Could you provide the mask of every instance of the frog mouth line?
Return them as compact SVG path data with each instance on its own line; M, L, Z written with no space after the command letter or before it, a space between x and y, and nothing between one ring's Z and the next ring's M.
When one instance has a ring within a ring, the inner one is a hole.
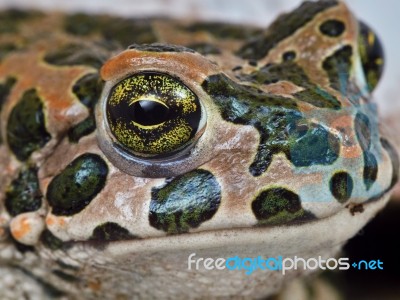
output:
M212 231L194 232L184 234L150 238L109 242L98 250L109 256L128 256L134 253L149 252L153 249L155 253L161 251L187 253L199 250L216 251L228 252L235 249L240 249L245 252L255 248L262 248L270 255L272 251L279 256L284 249L286 255L295 255L303 251L319 251L317 249L326 249L330 247L340 246L353 236L386 205L390 197L390 193L386 193L377 201L363 203L363 211L359 210L343 209L334 215L321 219L295 225L263 227L224 229Z

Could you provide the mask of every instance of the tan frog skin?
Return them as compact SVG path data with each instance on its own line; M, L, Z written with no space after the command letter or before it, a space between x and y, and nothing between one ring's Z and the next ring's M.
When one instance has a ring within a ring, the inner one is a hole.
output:
M188 269L188 256L194 252L197 258L259 257L281 257L324 258L335 257L342 245L384 207L398 178L399 160L390 138L381 129L371 94L383 70L383 53L378 38L366 25L358 21L342 1L305 2L294 11L281 16L266 29L229 24L192 22L161 19L125 19L107 16L48 14L37 12L6 11L0 13L0 101L1 105L0 188L0 299L259 299L276 294L289 282L316 270L289 270L284 276L280 272L259 270L248 276L243 270Z

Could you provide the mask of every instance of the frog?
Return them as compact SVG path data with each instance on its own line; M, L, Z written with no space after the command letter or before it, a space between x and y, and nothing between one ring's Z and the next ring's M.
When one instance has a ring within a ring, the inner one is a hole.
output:
M232 257L281 257L324 258L336 257L343 245L384 207L399 176L399 161L397 149L377 117L377 108L371 96L383 72L384 55L380 40L370 27L357 19L343 1L324 0L313 2L306 1L293 11L282 14L268 27L161 18L132 18L104 15L52 13L35 11L7 10L0 13L0 128L1 134L0 157L0 294L3 299L258 299L276 295L296 279L314 274L316 269L291 269L284 274L274 271L257 270L250 275L243 271L211 267L200 262Z

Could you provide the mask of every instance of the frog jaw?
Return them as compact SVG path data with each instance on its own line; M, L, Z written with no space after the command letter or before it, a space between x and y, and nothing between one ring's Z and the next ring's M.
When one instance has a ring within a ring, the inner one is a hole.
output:
M250 294L263 296L275 294L282 286L299 276L310 274L316 270L305 270L301 267L296 270L287 269L284 276L280 271L256 270L250 275L245 275L246 270L205 269L202 259L211 259L235 257L246 258L256 258L260 256L264 259L281 257L286 258L322 259L337 258L338 253L345 242L354 235L373 217L383 208L389 199L389 194L384 194L379 200L364 205L362 210L352 210L350 206L334 215L317 221L290 226L263 227L228 229L135 240L98 243L79 242L67 252L69 257L79 264L93 264L102 275L92 277L93 282L102 277L102 289L106 290L117 287L122 288L126 282L135 282L134 291L138 293L146 292L146 297L178 297L184 293L185 288L177 278L177 273L193 286L192 293L198 293L206 297L222 297L230 295L243 296ZM113 281L106 279L112 275L106 271L113 265L123 266L113 270L112 277L122 279ZM157 288L148 289L149 282ZM226 275L230 280L219 280ZM240 281L240 285L231 283ZM192 260L189 267L190 255Z

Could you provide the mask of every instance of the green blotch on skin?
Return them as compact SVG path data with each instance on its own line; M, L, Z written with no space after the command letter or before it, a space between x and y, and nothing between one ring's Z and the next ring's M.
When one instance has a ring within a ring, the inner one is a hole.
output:
M370 119L365 114L361 113L357 113L354 122L354 126L357 138L363 152L364 165L363 176L364 183L367 190L369 190L376 180L378 171L378 164L376 159L374 155L370 151L371 146L372 142L371 141L372 137Z
M256 38L250 38L248 43L245 44L242 48L237 51L237 55L245 59L253 59L258 60L266 56L269 52L272 49L280 42L286 38L292 36L298 29L302 28L318 14L329 8L337 5L338 1L323 1L313 2L307 1L295 10L287 14L283 14L275 21L260 35Z
M363 151L367 151L370 149L371 145L371 131L369 118L364 114L358 112L355 118L354 126L357 138Z
M364 154L364 166L363 175L364 183L366 187L367 190L369 190L376 180L377 178L378 169L378 165L377 161L375 157L371 152L367 151L366 151L362 154Z
M186 46L189 48L190 48L203 55L216 55L221 54L221 53L220 49L215 46L211 44L205 43L196 43L194 44L190 44Z
M351 196L353 188L353 180L351 176L346 172L336 172L332 177L330 181L330 188L332 195L339 201L337 202L343 203L347 201Z
M113 17L102 15L96 15L96 16L79 13L77 14L67 16L64 23L64 28L68 33L79 36L87 36L95 34L99 34L105 40L113 42L117 42L124 48L125 48L134 43L141 44L147 44L157 42L157 37L153 31L150 19L130 19L118 17Z
M324 128L313 124L315 126L311 126L306 130L302 130L297 127L289 130L290 135L289 140L289 150L291 162L297 167L301 167L319 164L324 165L329 165L336 161L339 156L340 150L340 143L339 139Z
M87 153L80 156L70 163L61 173L54 177L49 185L46 196L50 206L52 207L52 213L56 215L63 215L67 216L76 214L85 208L102 189L105 185L108 172L107 164L104 161L98 154Z
M162 188L152 188L152 199L150 205L149 221L153 227L171 234L183 233L187 232L192 228L197 228L202 223L212 218L219 206L221 199L221 188L215 177L208 171L199 169L174 178L166 183Z
M326 91L311 82L302 68L294 62L287 61L280 64L270 64L254 72L249 75L245 75L240 78L243 80L254 82L260 85L263 84L269 84L285 80L304 88L305 90L293 94L294 97L301 101L306 102L317 107L337 110L341 108L341 103L336 98Z
M152 44L133 44L128 47L128 49L134 49L139 51L152 52L178 52L176 53L183 52L188 52L192 53L196 52L192 49L183 46L167 44L158 43L154 43Z
M81 36L86 36L94 33L100 29L103 25L103 20L100 16L98 17L82 13L79 13L66 16L64 23L64 27L65 31L71 34Z
M8 212L11 216L15 216L22 213L34 211L38 210L41 206L42 200L42 194L39 187L39 183L37 173L37 168L32 167L25 169L21 170L17 178L12 181L10 185L7 189L6 194L5 205Z
M84 65L91 66L97 69L100 69L107 57L105 56L103 51L97 51L96 47L91 48L84 45L78 44L68 44L53 52L51 52L45 55L44 60L46 63L59 66Z
M325 59L323 63L323 69L326 71L330 81L330 86L338 91L345 92L346 87L349 80L350 73L352 66L352 60L353 50L350 45L346 45L338 50L333 54Z
M217 74L209 77L203 82L202 87L213 99L215 104L219 107L222 117L227 121L237 124L250 125L255 127L260 134L259 146L254 160L249 169L250 173L254 176L259 176L267 170L272 160L273 155L279 153L284 153L289 160L295 165L307 166L319 164L326 165L332 164L336 160L339 155L338 138L329 133L319 125L314 125L313 130L307 133L305 137L300 136L296 124L303 122L307 124L309 122L302 115L298 109L294 99L277 96L273 96L255 88L238 84L222 74ZM306 160L295 155L293 159L291 158L292 154L303 152L305 143L314 147L307 150L308 151ZM313 144L309 142L313 139L317 139L320 142ZM321 138L327 138L329 142L325 141L321 142ZM315 154L316 150L325 152ZM301 143L296 146L296 142Z
M92 73L84 76L77 81L74 85L72 89L73 93L75 94L82 104L86 106L88 109L93 110L95 105L97 102L100 96L103 85L103 83L99 77L98 73Z
M40 239L44 246L52 250L56 250L60 249L64 247L64 242L55 236L48 230L46 228L41 235Z
M181 29L185 30L192 33L206 32L215 37L219 39L246 39L251 38L258 35L264 31L259 28L254 28L248 27L250 26L245 27L241 25L230 24L215 22L198 22L185 27L181 27Z
M17 33L19 29L20 24L25 21L42 16L43 15L39 12L35 11L30 11L14 9L11 9L0 12L0 34Z
M10 92L16 81L16 79L11 77L8 77L5 82L0 84L0 114L2 110L2 108ZM2 142L2 136L0 133L0 145ZM1 58L1 49L0 51L0 60Z
M138 237L132 234L126 229L122 227L116 223L112 222L108 222L103 224L96 227L93 231L93 233L90 239L90 240L107 242L112 241L124 240L137 239Z
M70 142L77 143L82 137L90 134L95 131L96 127L94 112L94 108L100 96L103 83L99 77L98 73L92 73L86 75L79 79L73 87L73 92L77 97L83 105L87 107L89 111L89 117L77 124L69 130L68 135Z
M36 90L32 89L25 92L20 100L13 108L10 114L7 125L7 140L10 148L18 159L21 161L27 160L33 152L41 148L52 138L46 130L45 125L43 109L43 105L37 94Z
M73 127L69 130L68 135L69 141L72 143L78 143L81 138L94 132L96 128L96 125L94 116L90 116L84 120Z
M276 225L289 224L294 222L310 220L315 218L312 214L302 209L300 199L298 195L287 189L278 187L279 188L270 188L260 193L252 203L252 209L260 225Z

